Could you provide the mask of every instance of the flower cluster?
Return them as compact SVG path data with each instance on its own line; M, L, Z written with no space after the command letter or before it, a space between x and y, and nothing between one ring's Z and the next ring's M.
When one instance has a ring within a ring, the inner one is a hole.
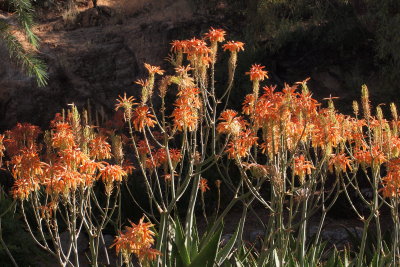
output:
M186 130L191 131L195 131L199 117L199 110L201 107L200 97L199 96L200 92L198 88L192 87L185 87L181 88L178 94L178 97L174 104L175 108L172 114L174 121L174 126L177 130L182 131Z
M124 261L128 264L131 259L131 255L134 254L138 258L141 263L148 261L153 261L157 256L161 254L158 250L151 248L154 243L154 239L155 233L151 229L154 225L149 222L144 222L144 218L143 216L137 224L130 222L131 227L127 226L124 232L119 234L116 238L114 244L111 246L115 246L117 254L122 254Z
M12 190L13 197L22 200L27 200L31 194L43 188L46 193L56 202L61 196L67 199L71 193L78 189L85 190L93 186L94 182L100 178L106 186L106 193L111 193L114 182L120 182L127 174L122 166L109 164L98 160L108 160L112 159L111 146L107 141L107 137L97 134L88 127L84 128L73 124L72 116L65 119L58 117L52 123L53 129L45 134L46 153L42 153L42 149L37 140L41 132L38 127L27 124L20 124L7 133L7 138L4 142L9 157L8 165L15 180Z

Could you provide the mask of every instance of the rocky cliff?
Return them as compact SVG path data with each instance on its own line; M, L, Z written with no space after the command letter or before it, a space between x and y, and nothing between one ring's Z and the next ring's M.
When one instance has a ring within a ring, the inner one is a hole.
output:
M210 27L213 19L194 9L189 0L184 0L122 1L100 1L97 8L91 8L91 1L81 1L72 9L57 9L55 5L45 4L48 8L40 7L40 20L34 30L42 40L40 55L48 65L49 82L46 87L38 88L32 78L27 77L10 61L5 48L1 46L0 55L2 62L0 69L0 128L9 128L17 122L27 121L36 124L45 126L56 112L73 102L79 106L85 106L88 99L97 110L111 111L118 95L126 91L134 95L139 91L134 81L146 74L143 65L144 61L153 65L166 65L165 57L168 53L169 44L173 39L188 38ZM13 14L7 14L11 19Z

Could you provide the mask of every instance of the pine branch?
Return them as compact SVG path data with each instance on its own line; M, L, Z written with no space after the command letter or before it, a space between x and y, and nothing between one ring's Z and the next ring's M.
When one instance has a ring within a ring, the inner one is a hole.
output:
M0 36L5 42L9 52L10 56L11 57L17 60L17 61L27 73L30 76L35 76L38 86L43 86L47 85L48 76L46 70L46 66L44 62L40 59L36 57L32 54L27 52L20 43L17 39L9 30L9 26L5 21L0 21Z
M39 39L31 30L34 25L33 16L33 7L31 3L31 0L10 0L10 2L14 7L16 11L17 18L20 24L24 30L28 40L35 48L38 48L40 40Z

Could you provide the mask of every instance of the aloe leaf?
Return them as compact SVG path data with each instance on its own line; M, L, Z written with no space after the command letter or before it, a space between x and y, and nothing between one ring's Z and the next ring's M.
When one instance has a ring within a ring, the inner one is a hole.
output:
M192 259L197 256L197 255L199 251L199 235L198 235L196 219L194 218L193 224L193 228L191 232L192 232L192 236L191 240L192 240L190 251L190 258Z
M245 219L243 216L239 222L239 226L233 235L224 247L217 255L217 260L216 260L219 265L223 263L228 256L232 250L236 242L238 236L240 232L244 231L243 230Z
M214 264L216 257L220 240L222 232L222 225L220 225L219 228L211 238L208 243L206 243L199 253L192 261L189 267L210 267L214 266Z
M183 233L183 229L178 217L175 220L175 244L177 248L177 253L179 256L184 266L188 266L190 264L190 260L188 250L186 246L185 245L185 238Z

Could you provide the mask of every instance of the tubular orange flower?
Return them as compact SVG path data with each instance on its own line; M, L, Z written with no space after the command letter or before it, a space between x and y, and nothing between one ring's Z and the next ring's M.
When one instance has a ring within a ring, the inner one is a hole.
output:
M179 100L181 100L182 104L185 104L193 108L199 109L201 106L201 102L199 96L200 92L199 88L193 87L185 87L187 88L183 88L178 92Z
M93 160L86 160L80 165L79 170L79 172L83 174L93 175L99 170L105 167L104 166L101 162L96 162Z
M228 153L228 158L241 158L247 156L251 147L255 144L258 138L255 135L251 130L247 129L247 130L240 132L239 136L234 138L233 140L228 143L227 148L224 152Z
M171 44L171 51L174 51L175 53L180 51L181 52L185 51L187 47L187 41L185 40L174 40Z
M144 155L144 156L151 152L151 151L154 147L150 145L148 146L145 140L141 140L139 141L138 141L137 145L138 151L140 156Z
M142 86L143 87L147 87L149 85L149 81L146 79L147 80L139 79L135 81L135 83Z
M131 96L127 98L126 95L126 93L124 93L124 97L119 96L119 99L117 99L117 103L115 106L115 110L118 111L121 107L124 111L124 117L125 121L129 120L131 117L132 111L132 107L138 104L134 102L135 98Z
M14 199L24 200L28 199L29 195L33 192L39 190L39 184L37 180L35 179L31 179L27 178L29 179L18 179L15 181L11 191L11 193Z
M146 261L150 261L155 260L156 257L161 254L158 250L152 249L151 247L154 243L154 239L155 233L151 229L154 225L149 222L144 223L144 218L143 216L137 224L130 222L131 227L125 227L124 233L121 233L115 238L114 243L111 247L115 246L117 254L122 254L126 262L130 261L131 253L137 256L140 262Z
M244 51L244 44L243 42L229 41L227 43L222 46L224 50L224 51L229 50L231 52L239 52L240 50Z
M206 38L210 40L212 42L221 42L225 40L224 35L225 37L226 32L224 30L220 29L215 29L211 27L211 28L208 33L206 33L204 34Z
M146 63L144 64L146 69L148 70L149 74L155 74L164 75L162 74L166 71L162 70L159 66L152 66L149 64Z
M334 154L329 161L328 166L329 171L332 173L335 168L335 170L337 173L342 172L346 172L348 167L349 170L352 170L351 165L350 166L351 161L348 156L347 156L343 153L341 154Z
M18 123L12 130L4 132L6 137L3 141L4 145L6 148L8 155L13 156L19 153L19 150L28 147L32 147L36 146L36 141L41 131L39 127L32 125L28 123Z
M386 177L382 178L382 183L383 187L379 190L382 191L382 195L386 198L395 198L400 196L400 180L399 173L397 172L389 172Z
M235 136L237 136L246 125L246 122L240 117L236 117L237 113L236 111L227 109L229 110L227 110L223 111L220 116L219 120L223 120L217 126L217 132L221 134L231 134Z
M98 136L90 141L89 144L90 151L89 154L91 158L98 160L109 159L112 157L111 152L111 146L106 140L107 137L103 136Z
M146 106L137 107L134 112L132 120L134 127L135 131L143 131L146 126L150 127L154 127L154 126L156 122L152 118L156 117L150 113L149 108L149 107L145 105Z
M174 118L174 127L180 131L187 129L192 132L196 128L198 119L198 109L200 109L201 105L200 99L198 95L200 92L198 88L192 87L186 87L179 90L178 95L178 99L176 100L174 105L176 106L171 116Z
M311 161L305 160L305 159L304 155L301 155L294 158L294 170L293 170L295 175L299 176L299 179L301 183L304 183L304 179L306 175L306 174L310 175L312 169L315 169Z
M158 166L168 163L168 156L166 152L165 148L160 148L153 156L154 160L156 161L156 165ZM179 162L181 158L181 154L179 149L169 149L169 155L173 166L176 166L178 162Z
M78 148L70 148L62 150L59 154L60 158L67 168L71 170L75 170L77 168L83 163L89 160L89 159L88 155L84 153Z
M254 94L249 94L247 95L246 95L245 99L242 105L242 110L244 114L248 115L253 114L255 102L254 99Z
M194 70L194 68L193 68L189 65L185 66L179 66L176 68L175 69L176 73L182 76L187 75L189 71Z
M246 72L246 75L250 75L250 79L251 81L256 80L261 81L265 79L263 78L268 78L268 72L263 70L265 67L258 64L253 64L250 70L250 72Z
M55 128L58 123L62 123L64 120L63 115L62 117L61 113L56 113L53 119L53 120L50 121L50 126L51 128Z
M115 107L115 109L116 111L121 108L126 109L124 110L130 109L135 105L137 104L133 101L136 99L132 96L131 96L127 98L126 93L124 93L124 97L119 96L119 99L117 99L117 103L118 102Z
M367 166L376 165L380 165L387 161L386 157L385 156L378 146L373 146L371 152L368 150L364 150L356 149L354 153L354 158L361 164L366 164Z
M201 178L199 182L199 188L202 193L204 193L208 190L210 190L209 186L208 185L208 180L204 178Z
M137 256L140 262L147 261L154 261L157 257L161 255L161 252L156 249L150 248L144 248L140 249L138 254Z
M13 156L10 162L13 166L12 173L15 180L20 178L27 179L43 174L42 164L35 148L31 147L32 148L25 148L21 150L19 155Z
M114 165L106 164L105 167L100 170L100 174L99 175L104 183L120 182L124 179L122 178L127 176L127 174L123 169L122 167L118 165Z
M190 131L194 131L196 128L198 119L198 115L196 110L194 110L187 106L183 106L175 108L171 116L174 118L174 125L176 129L180 131L185 131L183 130L187 129Z
M49 202L47 205L41 206L39 208L41 212L41 218L51 218L53 215L53 211L57 209L58 203L56 202Z
M125 160L122 165L122 169L128 174L132 174L133 172L134 169L135 171L135 168L132 163L128 160Z
M126 172L122 167L118 165L113 165L107 164L104 168L100 170L99 176L103 182L105 186L105 191L106 195L110 196L112 192L114 186L114 182L122 182L123 178L128 176Z
M43 183L46 187L45 191L49 194L54 195L62 194L66 198L70 192L76 190L77 188L86 185L85 180L82 174L76 171L68 170L66 166L62 164L59 163L52 165L49 171L49 176L45 178Z
M206 54L210 52L210 50L207 46L206 42L200 39L193 38L191 39L186 41L186 49L184 52L188 54L189 56L196 55L202 55Z
M70 125L67 123L58 123L57 125L56 123L55 133L53 134L52 141L52 146L55 148L63 149L67 148L71 148L75 146L75 138L72 130Z

